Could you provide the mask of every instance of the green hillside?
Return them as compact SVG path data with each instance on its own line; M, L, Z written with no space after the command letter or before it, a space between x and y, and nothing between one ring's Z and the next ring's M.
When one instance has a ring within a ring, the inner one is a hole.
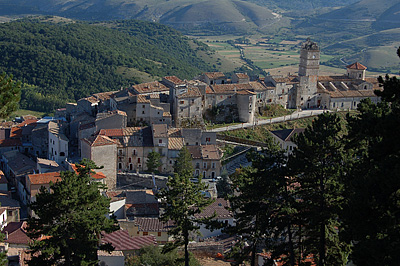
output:
M23 103L33 104L36 109L47 111L48 106L44 102L57 102L54 107L58 107L66 101L75 100L96 92L114 90L142 81L133 75L124 75L117 70L123 67L148 74L154 78L170 75L176 75L182 78L190 78L206 70L212 69L196 56L196 52L190 46L189 40L173 29L155 23L128 21L117 23L98 25L92 25L85 23L49 23L39 19L25 19L23 20L0 24L0 72L4 71L13 75L17 79L34 86L25 89L23 93ZM198 46L203 50L207 47Z

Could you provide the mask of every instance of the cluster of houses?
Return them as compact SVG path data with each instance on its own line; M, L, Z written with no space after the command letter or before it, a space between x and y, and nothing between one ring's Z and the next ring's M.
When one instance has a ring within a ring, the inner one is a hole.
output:
M191 155L194 176L202 176L207 183L221 175L223 152L217 144L216 133L203 130L201 126L206 112L215 111L232 120L253 123L260 110L270 104L278 104L288 108L355 109L362 99L369 98L376 103L379 99L372 91L379 88L376 81L365 77L366 67L358 63L347 66L347 74L339 76L318 76L320 51L317 44L308 40L302 45L298 76L269 76L252 82L246 73L236 73L230 80L221 72L205 73L192 80L182 80L175 76L169 76L157 81L135 85L115 91L94 94L56 111L56 117L45 117L41 119L30 116L23 117L14 122L3 122L0 127L0 203L0 219L2 230L6 233L5 248L9 250L10 265L22 258L30 240L26 235L26 223L20 219L35 214L25 207L32 203L41 186L49 187L51 182L58 182L61 171L76 171L75 163L84 158L90 159L103 168L92 175L93 179L107 185L108 190L102 192L111 199L110 209L119 219L121 230L105 236L105 241L111 241L116 248L115 255L99 254L99 258L107 265L123 265L123 258L146 245L164 244L171 240L167 232L173 224L161 222L158 218L160 213L159 204L151 189L127 190L119 188L119 176L124 173L146 173L148 156L152 152L159 152L161 163L157 171L164 175L172 174L174 165L181 149L185 146ZM201 215L211 215L215 212L218 220L233 224L233 214L225 208L228 204L225 200L217 198ZM275 140L288 154L296 147L291 138L303 129L294 129L271 132ZM204 238L214 237L222 232L200 228ZM216 190L210 189L205 195L216 198Z

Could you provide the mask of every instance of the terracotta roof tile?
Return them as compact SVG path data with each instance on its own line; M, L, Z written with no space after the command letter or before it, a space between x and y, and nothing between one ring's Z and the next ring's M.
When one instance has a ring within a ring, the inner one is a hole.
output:
M113 145L117 144L116 143L115 141L106 136L98 135L96 136L92 136L87 139L84 139L89 145L93 147L96 146Z
M180 137L169 137L168 142L168 149L171 150L181 150L183 148L184 144L184 139Z
M3 241L12 244L29 244L31 240L27 235L26 233L26 229L27 225L25 221L22 221L18 222L11 222L3 229L2 233L8 232L8 239Z
M216 219L226 219L233 218L233 213L227 209L231 206L227 200L221 198L217 198L213 203L206 207L205 207L201 213L195 215L197 219L198 218L205 218L210 217L216 213Z
M111 137L120 137L124 136L124 133L122 128L118 128L120 129L102 129L99 131L99 135L101 135Z
M2 139L4 140L0 140L0 147L9 147L22 146L22 143L20 139Z
M169 231L171 227L173 227L173 221L163 222L157 218L146 218L136 217L134 223L138 226L138 230L144 232L165 232Z
M365 70L368 68L358 62L356 62L350 65L346 66L346 68L350 69Z
M236 76L240 79L249 79L249 76L245 73L235 73Z
M175 76L167 76L163 78L175 84L176 85L181 85L185 83L182 80Z
M152 82L144 83L140 84L131 86L133 87L131 88L139 94L147 93L158 92L169 91L169 90L166 86L161 83L157 81Z
M60 180L61 180L60 173L58 172L48 172L50 173L34 174L28 175L28 179L29 179L31 184L33 185L44 184L48 184L51 182L55 183L56 182Z
M128 232L129 231L125 230L120 229L120 230L113 232L109 234L105 234L102 238L102 243L111 243L113 247L114 247L116 251L137 250L141 249L143 247L151 245L157 245L156 239L155 237L151 235L147 236L141 236L131 237Z
M156 138L156 137L167 138L168 136L168 132L167 125L165 124L155 124L152 126L153 132L153 137Z
M226 78L225 74L221 72L207 72L203 74L208 77L210 79Z
M242 95L253 95L257 94L257 93L247 90L240 90L242 91L238 91L235 93Z
M199 89L197 88L189 88L186 90L188 91L177 96L179 98L190 98L201 97L201 94Z
M243 83L245 84L221 84L213 85L211 86L216 94L235 93L235 91L246 90L252 90L252 86L248 83Z
M203 159L218 160L220 160L222 157L222 152L218 147L217 145L213 144L209 145L200 145Z
M102 179L106 178L105 174L101 172L95 172L93 169L92 172L90 174L92 178L97 179ZM75 173L78 174L78 172L76 164L72 164L72 163L70 164Z

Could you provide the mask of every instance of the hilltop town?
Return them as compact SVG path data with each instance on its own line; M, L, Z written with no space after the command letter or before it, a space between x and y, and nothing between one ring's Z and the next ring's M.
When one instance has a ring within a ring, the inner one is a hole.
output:
M20 260L24 250L28 248L29 239L24 233L27 217L34 214L27 206L34 201L40 187L49 187L51 182L59 181L61 171L76 171L76 163L85 157L104 167L92 174L92 178L106 185L108 190L101 192L111 199L110 209L117 217L122 230L106 236L107 240L116 242L121 238L128 239L115 250L120 252L113 255L117 261L148 243L164 244L171 240L167 229L170 224L159 221L160 209L159 202L154 194L155 190L166 186L167 175L173 175L175 162L182 148L186 147L191 155L194 177L202 176L209 188L203 195L216 200L199 215L205 217L215 212L216 219L234 224L234 214L224 208L230 204L224 198L218 198L216 183L228 168L223 162L224 151L217 133L205 128L205 119L212 119L213 124L238 122L256 125L262 110L269 105L280 105L287 109L304 110L355 110L363 99L369 98L374 104L380 101L373 91L381 89L376 79L365 76L366 67L357 62L347 66L345 75L319 76L320 47L309 39L301 45L298 75L280 76L268 76L252 81L246 73L235 73L230 80L221 72L206 72L190 80L183 80L176 76L164 76L162 80L139 84L113 91L89 95L56 111L55 117L38 118L30 116L21 117L14 122L3 122L0 131L1 177L0 182L1 222L3 231L7 232L8 256L16 261ZM204 248L199 241L204 241L223 254L226 242L217 238L222 234L220 230L211 231L201 226L202 237L197 238L193 248ZM273 138L284 149L291 153L295 145L290 137L299 133L303 129L289 129L271 133ZM149 154L159 152L161 164L158 168L157 175L152 177L147 165Z

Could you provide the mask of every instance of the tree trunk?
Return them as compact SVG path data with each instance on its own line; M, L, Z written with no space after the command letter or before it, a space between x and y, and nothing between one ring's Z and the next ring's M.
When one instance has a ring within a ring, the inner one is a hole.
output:
M325 264L325 220L324 218L321 222L320 229L320 236L319 257L319 266L324 266ZM320 212L322 215L325 211L325 205L324 194L325 190L324 183L324 177L321 177L320 180Z
M251 261L251 266L256 266L255 262L256 254L257 241L256 240L253 244L252 250Z
M184 237L185 245L184 249L185 247L185 266L189 266L189 256L188 247L189 237L188 232L185 232Z
M290 260L290 264L291 266L295 266L295 256L294 251L293 238L291 228L291 224L289 221L287 226L288 232L289 244Z

